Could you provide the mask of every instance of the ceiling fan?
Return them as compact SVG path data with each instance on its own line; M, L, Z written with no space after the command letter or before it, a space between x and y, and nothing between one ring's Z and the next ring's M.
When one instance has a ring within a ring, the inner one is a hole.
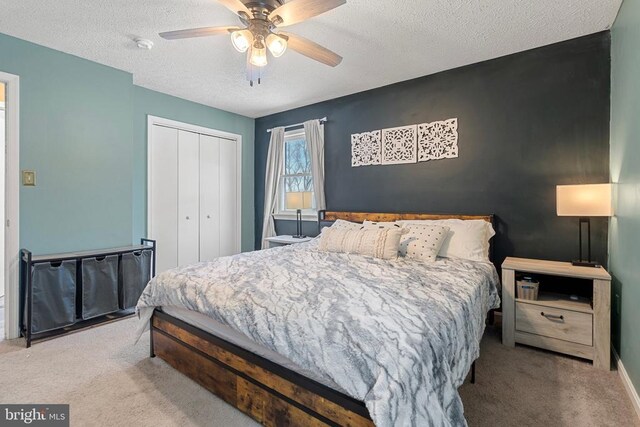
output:
M243 26L207 27L173 31L160 33L161 37L169 40L230 34L232 43L236 50L242 53L247 52L247 77L252 87L254 81L261 82L262 70L268 63L267 48L275 58L282 56L288 48L331 67L335 67L341 63L342 57L328 49L312 41L297 35L282 31L280 28L299 23L345 4L347 0L291 0L287 2L283 0L216 0L238 16Z

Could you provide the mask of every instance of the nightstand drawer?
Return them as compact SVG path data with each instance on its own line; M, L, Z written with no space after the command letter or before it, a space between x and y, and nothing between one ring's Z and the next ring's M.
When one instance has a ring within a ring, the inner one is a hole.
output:
M589 346L593 346L593 318L592 314L543 306L537 304L521 302L516 302L516 330L577 343Z

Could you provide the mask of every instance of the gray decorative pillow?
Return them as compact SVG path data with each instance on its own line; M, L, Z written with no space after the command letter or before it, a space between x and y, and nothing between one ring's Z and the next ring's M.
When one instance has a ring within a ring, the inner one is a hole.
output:
M365 255L383 259L397 259L400 242L404 229L395 227L393 228L365 228L358 230L350 230L330 227L323 229L318 247L320 251Z
M421 260L427 262L434 262L443 244L448 237L449 227L438 225L430 225L406 224L405 225L409 232L403 236L399 246L400 255L409 258Z

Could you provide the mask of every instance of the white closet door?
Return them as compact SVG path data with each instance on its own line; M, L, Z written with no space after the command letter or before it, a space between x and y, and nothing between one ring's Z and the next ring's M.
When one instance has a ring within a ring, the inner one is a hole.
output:
M150 151L149 178L150 205L148 209L152 213L150 217L150 238L157 240L156 269L157 273L176 267L178 263L178 165L176 160L178 156L178 130L161 126L153 125L148 132L152 132L151 137Z
M220 256L232 255L239 252L238 241L237 225L240 221L240 214L237 210L237 158L236 142L221 138L220 141L220 241Z
M178 134L178 250L178 266L199 262L199 138L199 134L180 130Z
M200 261L210 261L220 256L220 166L220 139L206 135L200 135Z

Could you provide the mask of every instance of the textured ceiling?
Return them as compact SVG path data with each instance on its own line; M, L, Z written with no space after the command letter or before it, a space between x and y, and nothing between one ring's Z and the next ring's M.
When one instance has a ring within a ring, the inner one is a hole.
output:
M251 117L257 117L481 61L608 29L614 21L622 0L348 0L346 5L308 21L286 28L326 46L345 57L343 63L336 68L330 68L291 51L280 58L271 60L262 85L251 88L244 77L245 57L235 51L227 36L169 41L159 38L158 32L202 26L235 25L239 22L227 9L212 0L0 0L0 32L133 73L134 84ZM151 51L139 50L131 40L137 37L150 38L156 45Z

